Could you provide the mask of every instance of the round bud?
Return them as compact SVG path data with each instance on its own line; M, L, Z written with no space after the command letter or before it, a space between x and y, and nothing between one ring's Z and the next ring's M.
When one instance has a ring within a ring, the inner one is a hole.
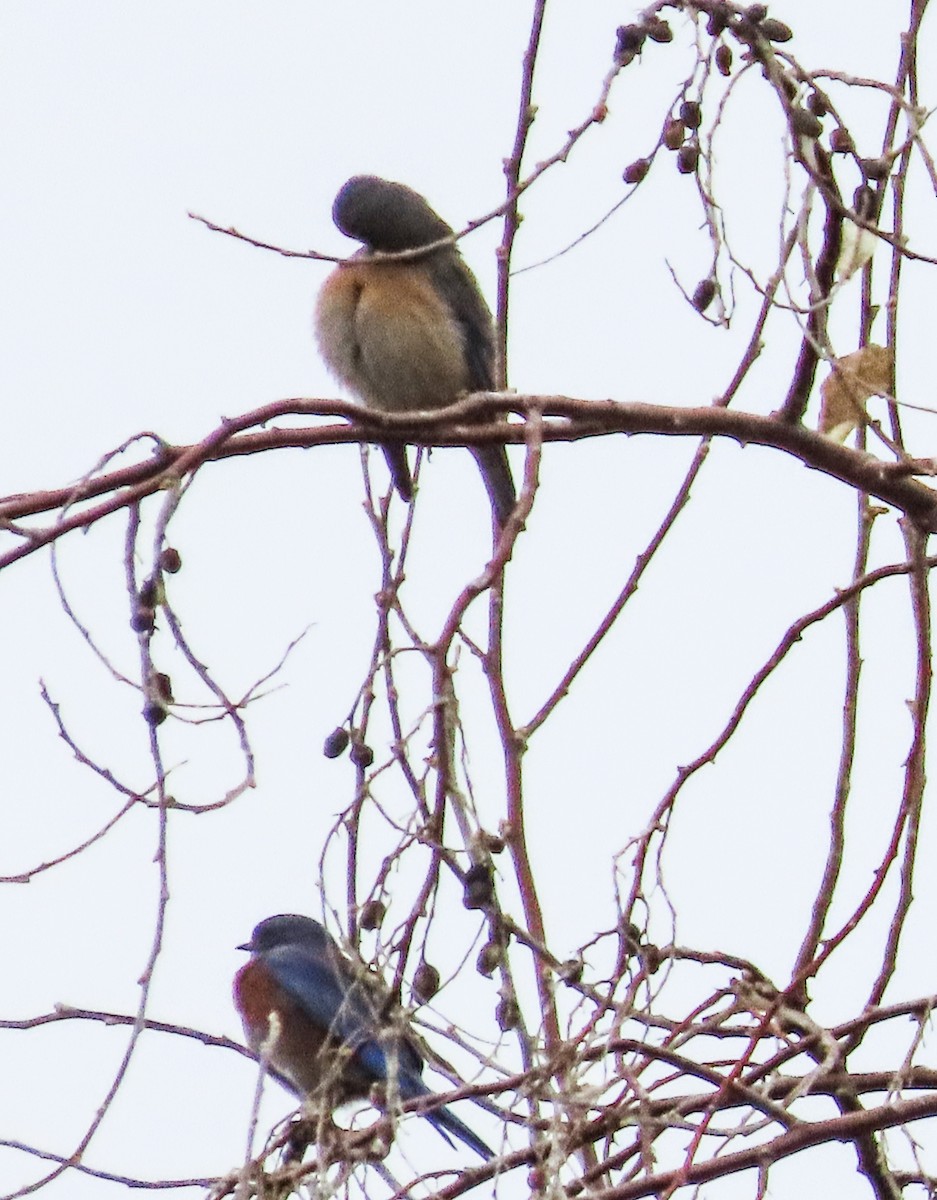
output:
M682 146L686 136L686 128L680 120L672 118L665 125L662 138L664 144L669 150L676 151Z
M155 727L163 723L168 715L164 706L159 702L155 700L151 700L145 704L142 713L144 719L150 726Z
M706 28L707 33L712 37L716 37L723 32L729 23L731 12L728 5L724 3L718 2L712 6Z
M169 574L175 574L181 569L182 561L181 556L178 550L172 547L166 547L162 551L159 557L159 563L160 569Z
M155 577L150 577L142 585L139 592L138 599L140 606L147 608L155 608L158 603L158 585Z
M875 181L880 181L888 178L891 170L891 164L887 158L860 159L860 166L866 178Z
M716 283L714 279L710 277L701 281L695 289L692 298L693 307L700 313L705 312L713 300L716 294Z
M633 24L619 26L616 32L616 56L621 57L626 54L634 54L640 51L646 39L645 31L641 26Z
M486 977L491 977L494 972L503 962L503 947L498 941L489 941L480 949L476 962L476 968L478 973Z
M334 729L325 739L323 745L323 754L328 759L335 759L343 754L348 745L349 739L348 731L344 727L340 726Z
M358 924L362 930L372 931L379 928L386 914L386 905L378 899L370 899L364 903L359 913Z
M634 185L640 183L645 177L650 167L650 161L646 158L639 158L628 165L623 172L623 179L625 183Z
M768 18L761 21L759 29L763 36L772 42L782 43L790 41L793 37L793 33L790 27L784 23L773 18Z
M854 143L851 134L843 126L838 126L831 131L830 138L830 148L833 153L837 153L846 154L854 151Z
M488 852L495 855L503 853L505 846L504 838L499 834L493 834L483 830L480 834L481 841L485 848Z
M715 60L716 66L722 76L727 77L731 72L733 57L731 48L724 43L718 46L715 55Z
M680 173L685 174L689 174L694 173L698 165L699 157L699 145L695 142L688 142L680 147L677 159L677 168Z
M685 100L681 105L679 113L679 118L688 129L696 130L700 127L702 119L701 107L698 102L690 100Z
M870 219L875 210L875 193L865 182L855 189L853 196L853 209L859 219Z
M419 965L414 975L412 987L412 992L417 1001L421 1003L426 1003L438 992L440 985L440 975L439 970L424 960Z
M135 632L140 633L151 632L155 626L155 612L153 608L142 606L138 606L133 611L130 622L132 628Z
M629 922L622 928L625 948L629 954L637 954L641 951L643 934L637 923Z
M584 965L581 959L569 959L559 965L557 969L557 976L565 983L576 983L580 982L583 973Z
M750 4L744 11L744 15L747 20L753 24L757 24L764 20L767 15L768 9L766 5L762 4Z
M796 106L791 109L790 116L791 126L796 134L813 139L819 137L822 132L822 126L820 121L813 113L802 107Z
M465 908L470 910L483 909L490 905L494 896L493 878L491 868L486 864L476 863L469 868L465 876L463 902Z
M814 90L807 98L806 102L808 109L818 117L824 117L828 112L828 107L824 97Z
M374 762L374 751L365 743L356 741L351 745L350 754L350 759L355 766L362 768L367 768Z
M520 1022L520 1010L515 997L501 997L496 1008L495 1017L500 1029L505 1032L517 1027Z
M671 26L663 19L656 17L647 22L645 26L648 36L652 41L662 44L670 43L673 39L673 32Z

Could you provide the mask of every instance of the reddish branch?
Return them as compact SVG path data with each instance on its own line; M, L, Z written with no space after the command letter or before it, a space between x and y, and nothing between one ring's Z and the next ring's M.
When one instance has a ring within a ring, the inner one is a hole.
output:
M482 425L468 418L494 417L506 411L543 413L543 441L573 441L616 434L638 434L679 437L722 437L783 452L857 490L868 492L905 513L923 532L937 531L937 492L908 475L909 465L884 461L868 453L843 446L811 430L762 415L717 407L694 408L550 396L483 394L437 413L395 417L369 412L347 402L285 399L225 422L199 443L178 447L167 445L149 459L59 489L19 494L0 499L0 527L23 540L0 556L0 569L58 539L63 533L90 525L214 461L275 450L372 441L389 429L405 440L430 446L479 445L497 441L520 444L527 437L524 424L505 424L495 418ZM272 421L294 416L341 416L346 423L297 427L261 428ZM44 512L68 509L52 524L31 530L14 524ZM919 464L922 470L933 468L930 462ZM98 504L78 507L97 498Z

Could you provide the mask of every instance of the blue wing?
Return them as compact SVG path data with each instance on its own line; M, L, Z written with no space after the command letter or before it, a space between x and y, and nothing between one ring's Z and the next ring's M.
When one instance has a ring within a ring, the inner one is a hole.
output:
M421 1080L422 1059L408 1039L390 1038L381 1031L387 1026L380 1008L378 984L370 979L363 968L360 979L342 961L337 950L321 955L301 946L281 946L265 953L262 958L273 976L313 1021L355 1052L357 1058L376 1081L386 1081L391 1071L387 1054L398 1055L397 1072L399 1090L404 1099L412 1099L426 1092Z
M491 314L470 270L457 251L438 254L429 263L435 289L449 309L461 330L470 391L492 391L495 387L495 336ZM504 526L516 502L516 492L505 448L502 444L476 447L472 451L479 465L499 526Z
M473 391L488 391L494 388L495 345L492 318L473 275L458 253L448 251L434 256L428 263L435 290L449 310L461 330L468 373L469 389Z
M305 946L280 946L263 954L263 960L278 984L297 1002L308 1017L354 1051L356 1058L376 1081L386 1082L393 1071L387 1055L396 1058L396 1086L402 1099L409 1100L433 1094L421 1078L423 1061L410 1039L388 1035L386 1021L381 1010L379 985L368 976L363 967L360 977L343 961L337 948L320 956ZM486 1143L447 1108L423 1114L448 1142L450 1132L486 1160L494 1155Z

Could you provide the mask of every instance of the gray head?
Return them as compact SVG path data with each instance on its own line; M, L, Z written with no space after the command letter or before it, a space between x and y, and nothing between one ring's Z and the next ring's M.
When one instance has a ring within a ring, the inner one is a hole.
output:
M341 232L377 251L396 252L429 244L451 235L454 231L429 205L424 197L404 184L386 180L376 176L363 175L350 178L338 192L332 208L333 220Z
M267 952L282 946L292 945L305 947L316 950L326 947L335 948L333 940L321 924L315 920L306 916L297 914L281 914L267 918L255 926L250 941L236 948L256 953Z

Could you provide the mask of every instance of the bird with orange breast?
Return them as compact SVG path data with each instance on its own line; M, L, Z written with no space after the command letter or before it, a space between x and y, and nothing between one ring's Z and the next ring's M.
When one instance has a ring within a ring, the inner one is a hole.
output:
M384 254L417 249L453 236L453 230L416 190L375 176L355 176L340 189L333 205L333 218L340 231L363 244L362 249L332 272L321 289L315 316L316 335L321 355L334 375L368 407L387 413L404 413L444 408L465 393L495 389L495 338L491 314L474 277L453 242L416 257L398 260L374 258L375 251ZM504 445L473 447L499 528L503 528L514 506L516 493ZM385 440L382 444L397 492L408 502L412 499L412 480L404 444Z
M400 1014L389 1013L387 997L375 976L344 954L320 923L304 915L282 914L265 919L254 928L250 941L237 948L250 952L251 959L236 975L233 992L248 1042L254 1052L264 1056L274 1075L290 1090L326 1113L348 1101L369 1098L375 1084L387 1088L405 1102L433 1095L422 1079L423 1060ZM487 1161L495 1157L491 1148L446 1106L427 1109L423 1115L447 1141L453 1135Z

